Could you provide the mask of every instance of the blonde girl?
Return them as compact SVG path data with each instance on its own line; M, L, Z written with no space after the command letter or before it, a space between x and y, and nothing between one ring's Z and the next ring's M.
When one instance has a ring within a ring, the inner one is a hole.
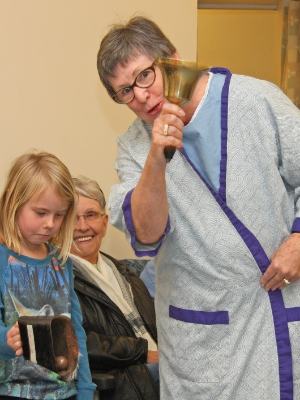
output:
M9 399L92 399L95 386L91 381L85 344L85 334L81 325L81 314L79 304L73 288L72 262L67 258L72 242L74 217L76 210L74 185L70 173L64 164L54 155L44 152L34 152L25 154L16 159L11 168L0 201L0 306L2 318L0 322L0 400ZM23 315L62 315L68 315L73 321L78 339L80 355L76 380L63 381L58 374L30 361L24 359L17 318Z

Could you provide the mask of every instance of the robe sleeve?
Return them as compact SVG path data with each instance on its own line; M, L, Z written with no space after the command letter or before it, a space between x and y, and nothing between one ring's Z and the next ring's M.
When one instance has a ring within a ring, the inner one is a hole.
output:
M112 186L109 199L110 221L114 226L124 232L129 243L138 257L147 256L154 257L158 252L161 246L171 229L170 217L168 221L163 237L157 243L145 245L139 242L136 238L132 219L131 200L132 193L140 178L145 160L149 150L143 147L143 142L141 141L141 148L140 150L138 140L139 134L131 127L127 133L132 136L128 141L126 134L117 139L118 145L118 152L115 167L117 171L120 183ZM132 140L135 133L136 135L136 141ZM143 157L144 154L144 161L141 161L139 157Z
M272 119L276 125L277 137L276 136L278 153L279 171L288 192L292 191L294 195L294 222L292 226L291 232L300 232L300 111L282 91L275 85L268 82L263 82L265 83L268 95L269 109Z

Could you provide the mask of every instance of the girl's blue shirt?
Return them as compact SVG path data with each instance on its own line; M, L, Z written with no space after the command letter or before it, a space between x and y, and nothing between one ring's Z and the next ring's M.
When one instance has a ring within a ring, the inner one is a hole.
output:
M82 317L79 303L73 287L73 276L71 260L69 258L63 266L58 258L58 253L51 253L53 247L49 246L49 255L43 259L35 259L15 253L0 243L0 307L2 317L0 321L0 395L7 395L32 399L36 398L53 399L62 399L70 397L77 393L77 399L92 399L95 387L91 380L86 348L86 336L82 324ZM23 356L16 357L13 350L6 344L6 334L16 322L19 316L38 313L42 316L45 309L52 315L67 315L72 319L78 339L80 352L78 373L75 381L67 382L63 381L58 374L31 362L24 360Z

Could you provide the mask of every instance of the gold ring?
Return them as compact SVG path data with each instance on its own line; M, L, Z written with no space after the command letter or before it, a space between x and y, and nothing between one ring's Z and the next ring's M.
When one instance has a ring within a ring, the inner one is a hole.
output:
M168 124L165 124L164 127L164 131L163 132L166 137L168 134L168 126L169 128Z
M285 279L283 279L285 284L288 285L291 283L289 280L284 278Z

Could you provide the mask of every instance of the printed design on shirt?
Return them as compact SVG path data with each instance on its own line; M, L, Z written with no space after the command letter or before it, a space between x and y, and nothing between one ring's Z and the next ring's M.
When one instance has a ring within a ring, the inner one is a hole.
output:
M10 256L8 262L8 266L4 278L6 289L3 298L5 305L5 322L7 326L15 323L19 316L27 315L32 316L41 316L66 315L70 317L70 307L69 284L65 268L59 264L54 257L49 265L38 266L25 264L14 257Z
M3 277L5 285L5 291L2 298L5 311L3 318L6 326L13 325L17 321L19 316L29 315L30 316L42 316L65 315L71 318L71 305L69 283L69 274L67 269L59 264L55 257L52 258L48 265L30 265L23 262L12 256L9 256L7 267ZM57 374L30 361L25 361L22 355L6 361L0 359L0 380L7 383L1 386L0 391L0 395L4 395L8 393L13 396L27 397L29 389L31 398L47 398L47 394L52 393L52 399L63 398L59 396L66 394L66 388L69 384L60 380ZM19 380L23 383L27 379L36 381L35 385L23 385L15 382Z

